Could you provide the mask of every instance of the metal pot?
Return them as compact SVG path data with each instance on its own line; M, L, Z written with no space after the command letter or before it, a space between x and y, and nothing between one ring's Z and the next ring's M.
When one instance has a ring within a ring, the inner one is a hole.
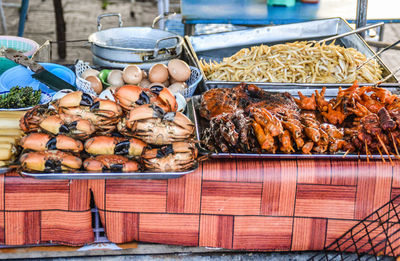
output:
M120 14L113 13L99 15L97 19L98 32L91 34L88 39L91 44L91 49L94 59L94 63L101 66L108 66L113 63L116 67L123 67L127 64L147 64L165 61L178 57L181 54L183 46L183 38L174 33L158 29L142 27L122 27L122 19ZM120 27L102 30L101 18L113 16L118 17Z

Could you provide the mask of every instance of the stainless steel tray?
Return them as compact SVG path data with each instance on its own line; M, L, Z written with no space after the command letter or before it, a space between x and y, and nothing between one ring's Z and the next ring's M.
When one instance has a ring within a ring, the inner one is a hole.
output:
M199 59L212 60L220 61L223 57L228 57L243 48L261 44L270 44L268 45L301 40L319 40L331 36L347 32L353 30L348 23L341 18L332 18L298 23L265 27L222 33L185 37L189 48L196 60L197 67L201 68L199 65ZM337 40L336 43L347 47L351 47L356 49L368 57L374 55L374 51L369 46L361 36L354 34ZM202 71L205 84L207 89L212 88L219 87L229 82L211 81L206 79L203 71ZM376 59L383 69L383 76L387 76L391 73L388 68L378 56ZM400 86L396 77L391 77L388 82L381 86ZM330 86L334 87L343 86L349 86L352 84L324 84L324 86ZM277 84L273 83L275 85L282 86L296 86L296 84L290 83L285 83ZM270 86L272 83L257 83L258 87L263 87ZM308 86L320 85L322 84L305 84Z
M196 164L195 168L187 171L179 172L126 172L127 173L119 172L121 173L113 172L95 172L83 171L71 172L49 173L42 173L21 171L21 175L32 177L38 179L172 179L181 177L185 175L194 172L198 168L198 164Z
M367 158L367 155L347 154L346 157L344 152L339 152L335 154L302 154L298 153L286 154L278 154L264 153L260 154L250 153L218 153L209 151L200 144L199 147L199 152L204 155L207 155L212 158L222 159L225 158L252 159L258 158L269 159L316 159L349 160L353 160L357 159L364 160L378 160L387 159L390 157L387 155L370 155ZM195 124L195 131L197 139L201 142L201 135L202 131L207 124L207 120L202 118L199 113L199 107L200 103L201 95L197 95L192 97L188 103L189 111L188 116ZM394 160L396 159L394 155L389 156Z

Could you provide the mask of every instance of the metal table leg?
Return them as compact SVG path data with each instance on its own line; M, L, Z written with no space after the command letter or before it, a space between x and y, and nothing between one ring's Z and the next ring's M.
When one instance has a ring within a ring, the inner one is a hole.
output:
M29 0L22 0L20 14L19 24L18 29L18 36L22 37L24 33L24 27L28 10L29 4Z
M356 28L358 28L366 25L367 23L367 12L368 0L357 0L357 5L356 24ZM365 37L365 31L360 33L359 33L364 39Z

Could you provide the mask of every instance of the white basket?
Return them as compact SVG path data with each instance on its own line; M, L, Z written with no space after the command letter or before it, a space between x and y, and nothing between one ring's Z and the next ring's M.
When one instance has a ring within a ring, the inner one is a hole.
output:
M91 68L88 62L84 62L80 60L79 59L75 66L76 80L76 84L78 89L86 93L88 93L97 96L96 94L92 88L90 82L84 80L81 76L84 71L90 68ZM191 72L190 78L186 81L188 88L185 89L179 92L186 98L189 98L193 96L193 94L195 91L198 84L201 80L201 73L199 69L195 67L190 66Z
M82 78L81 76L84 71L91 68L88 62L84 62L81 60L77 60L79 61L75 64L76 82L77 89L81 90L83 92L91 94L97 96L96 92L95 92L91 86L91 83Z

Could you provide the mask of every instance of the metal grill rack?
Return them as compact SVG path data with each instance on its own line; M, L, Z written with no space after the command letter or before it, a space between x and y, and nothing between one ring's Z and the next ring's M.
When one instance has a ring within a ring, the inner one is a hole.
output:
M358 223L328 246L323 250L309 259L315 261L330 260L382 260L383 255L384 256L400 257L400 194ZM350 255L346 252L353 252L356 254Z

